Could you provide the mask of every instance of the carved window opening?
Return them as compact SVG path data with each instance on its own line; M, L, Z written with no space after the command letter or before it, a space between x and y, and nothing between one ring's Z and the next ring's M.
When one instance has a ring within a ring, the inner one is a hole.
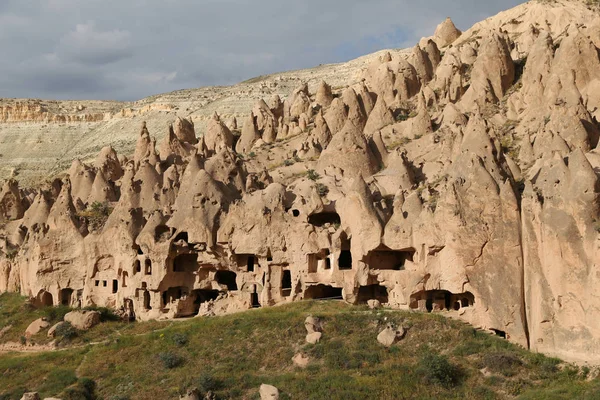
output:
M150 292L147 290L145 290L143 295L144 307L147 310L152 310L151 303L151 299Z
M431 290L427 291L421 291L410 296L410 308L427 312L447 310L461 310L459 309L473 306L475 301L473 294L469 292L454 294L446 290Z
M282 276L281 286L282 292L282 296L287 297L291 296L292 288L292 282L291 271L289 270L284 270Z
M226 270L218 270L215 275L215 279L219 284L227 286L229 291L234 291L238 290L237 282L236 281L237 275L235 272Z
M313 214L309 216L308 221L310 224L319 227L323 227L328 225L337 226L341 225L341 219L338 213L332 212L323 212L321 213Z
M405 269L406 262L413 262L416 251L413 249L399 251L387 249L380 249L369 252L368 257L368 264L371 270L390 270L399 271Z
M59 293L59 299L61 304L67 306L71 304L72 299L72 295L74 291L75 290L68 288L64 288L66 289L61 289Z
M374 284L375 285L360 286L358 294L358 303L365 303L369 300L374 299L378 300L382 303L388 303L388 290L385 286Z
M341 243L341 250L340 255L338 259L338 266L340 270L351 270L352 268L351 240L347 237L346 233L342 233L340 237Z
M342 299L342 288L336 288L329 285L318 284L320 285L311 286L307 288L304 294L304 299Z
M198 260L198 255L194 253L190 254L182 254L177 256L173 261L173 272L188 272L192 273L198 270L198 265L197 258Z

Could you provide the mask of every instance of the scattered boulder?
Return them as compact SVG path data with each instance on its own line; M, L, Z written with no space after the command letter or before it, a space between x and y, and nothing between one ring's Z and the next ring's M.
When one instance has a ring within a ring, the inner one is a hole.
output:
M387 347L391 346L398 341L404 338L406 332L402 326L397 328L392 324L388 324L385 329L381 331L377 337L378 342Z
M100 323L100 314L98 311L83 310L79 311L72 311L66 314L63 321L70 322L77 330L88 330L94 326Z
M29 338L37 334L50 326L50 323L44 318L39 318L31 323L27 328L24 337Z
M294 365L301 368L304 368L308 366L310 360L309 357L302 353L297 353L292 359Z
M187 391L186 394L180 396L179 399L180 400L201 400L200 393L198 389L194 388Z
M322 336L322 332L315 332L307 334L306 338L306 342L312 344L316 344L321 341L320 340Z
M319 318L311 316L308 316L305 320L305 327L308 333L310 334L316 332L322 332L322 324Z
M38 392L27 392L29 393L24 393L22 397L21 396L21 400L41 400Z
M50 338L54 338L56 334L56 330L62 325L66 323L64 321L60 321L62 322L59 322L54 325L48 330L47 335Z
M381 308L381 303L379 300L375 299L371 299L367 301L367 304L370 309L377 309Z
M261 384L260 389L259 391L261 400L278 400L279 398L279 390L275 387L271 385L263 384Z

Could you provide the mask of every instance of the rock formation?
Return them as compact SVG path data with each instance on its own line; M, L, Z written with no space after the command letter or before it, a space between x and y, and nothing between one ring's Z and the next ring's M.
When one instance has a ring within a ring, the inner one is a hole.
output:
M306 299L343 299L350 303L446 314L532 349L576 361L600 362L600 303L594 294L598 275L600 136L600 60L597 10L580 2L561 0L553 3L529 2L483 22L461 34L449 19L411 50L382 52L354 65L352 74L310 77L305 83L290 79L287 93L269 92L264 100L246 102L243 114L213 109L205 117L169 114L159 105L144 110L150 116L162 109L161 121L130 127L124 115L141 115L139 110L120 112L120 121L136 134L137 143L119 156L117 146L102 146L99 156L73 157L54 179L30 187L14 178L6 181L0 194L0 291L19 291L36 305L104 306L119 309L129 318L139 320L218 315ZM42 102L1 110L1 121L49 121ZM316 343L322 336L321 322L307 318L307 341ZM379 339L387 347L402 337L404 330L388 326ZM236 121L244 121L240 132Z

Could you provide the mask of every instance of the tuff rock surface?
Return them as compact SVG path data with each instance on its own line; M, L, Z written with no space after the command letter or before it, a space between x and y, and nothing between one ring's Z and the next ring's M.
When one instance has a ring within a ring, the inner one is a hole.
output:
M83 129L97 123L95 132L64 155L57 171L66 171L39 185L20 184L15 170L0 192L0 291L20 291L36 305L104 306L119 309L125 318L140 320L216 315L307 299L341 299L354 304L378 303L391 308L446 313L534 350L576 361L600 362L600 300L594 295L600 274L599 217L600 20L597 9L581 2L560 0L552 2L531 1L482 22L462 33L448 20L413 49L378 53L343 65L321 67L310 73L283 74L229 88L178 92L111 112L119 104L91 104L67 114L68 102L18 101L0 108L0 135L11 139L23 123L44 123L48 133L57 132L56 120ZM221 91L223 102L202 103L181 96ZM22 159L38 157L33 148L23 150ZM141 127L129 119L133 115L148 119ZM309 335L321 332L313 321L307 325ZM223 105L236 96L235 112ZM104 147L98 156L89 149Z

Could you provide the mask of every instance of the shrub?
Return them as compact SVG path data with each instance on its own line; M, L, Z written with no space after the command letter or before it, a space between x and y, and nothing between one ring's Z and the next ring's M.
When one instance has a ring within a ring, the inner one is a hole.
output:
M102 322L115 321L120 321L122 317L120 317L114 313L114 310L105 307L87 306L89 307L84 307L83 310L96 311L100 313L100 321Z
M256 157L256 153L254 152L250 152L248 155L251 159Z
M307 172L307 175L308 179L313 180L311 181L316 181L321 178L319 174L314 170L313 169L309 169Z
M488 353L483 356L483 364L490 370L494 372L500 373L505 376L514 376L516 373L516 369L523 364L521 360L515 355L507 352L494 352L492 353Z
M315 186L315 188L318 194L322 197L326 196L329 192L329 188L325 185L321 183L317 183Z
M179 356L179 355L169 351L166 352L158 353L158 357L163 364L164 368L171 369L176 368L182 365L185 361L183 357Z
M182 347L186 345L187 345L188 341L189 341L187 335L182 333L174 333L172 336L172 340L177 346Z
M430 352L426 352L419 360L418 370L425 378L427 382L449 388L457 385L459 382L461 374L460 369L451 363L446 356L441 355Z
M63 320L65 315L72 310L72 308L64 305L55 306L45 307L43 310L44 315L49 322L58 322Z
M199 377L197 382L198 388L203 395L209 392L213 392L220 389L222 386L222 382L216 378L208 371L204 371Z
M55 336L58 338L66 340L70 340L76 337L77 337L78 333L77 329L69 322L64 322L57 326L57 327L55 331Z
M63 392L62 399L65 400L97 400L96 389L96 383L92 379L86 378L80 378L75 387L71 387L67 389Z
M286 159L286 161L285 159L283 163L284 165L285 166L290 166L296 163L295 162L294 160Z
M107 203L94 202L84 211L79 213L78 215L86 220L88 227L90 231L100 231L104 226L109 217L113 210Z

